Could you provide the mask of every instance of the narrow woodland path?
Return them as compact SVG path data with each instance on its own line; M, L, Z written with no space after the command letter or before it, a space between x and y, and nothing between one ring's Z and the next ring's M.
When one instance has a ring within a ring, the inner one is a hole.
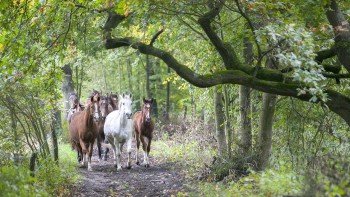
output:
M132 160L132 169L127 169L123 168L121 171L117 171L113 164L113 160L112 151L109 152L108 161L104 161L98 162L97 155L97 148L94 148L94 151L92 161L92 165L93 171L88 173L87 168L77 168L83 178L74 185L75 190L71 196L92 196L96 197L103 196L132 196L136 197L155 196L177 196L180 192L185 195L188 191L184 185L184 176L179 166L159 160L152 155L152 149L150 156L150 163L151 165L148 169L143 166L137 166L135 162L135 153L136 147L133 143ZM126 148L123 149L122 160L124 166L127 158L126 153ZM143 153L138 155L141 156L141 163L143 160Z

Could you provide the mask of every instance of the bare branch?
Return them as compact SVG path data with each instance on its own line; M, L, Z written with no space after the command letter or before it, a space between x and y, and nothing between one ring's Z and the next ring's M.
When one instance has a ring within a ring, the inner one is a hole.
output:
M153 46L153 44L160 34L163 33L164 29L163 27L162 29L155 34L152 38L150 44L150 46Z

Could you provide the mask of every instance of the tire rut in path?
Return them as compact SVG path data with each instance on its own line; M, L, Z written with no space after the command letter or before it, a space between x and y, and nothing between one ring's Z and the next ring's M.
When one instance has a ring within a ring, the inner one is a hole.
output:
M74 186L76 191L71 196L97 196L132 196L136 197L155 196L169 196L173 195L177 196L178 192L184 193L188 192L185 186L183 185L184 177L181 172L180 168L169 163L158 162L154 156L150 155L150 167L138 166L135 163L135 158L132 158L132 167L131 169L127 169L123 168L121 171L117 171L113 164L113 159L111 159L112 154L110 152L108 161L102 161L98 162L96 148L94 150L92 161L92 172L88 172L86 168L77 168L82 178ZM126 150L123 150L122 157L122 165L125 165L126 157ZM132 152L132 157L136 154L134 150ZM141 161L143 161L143 153L138 156L142 156Z

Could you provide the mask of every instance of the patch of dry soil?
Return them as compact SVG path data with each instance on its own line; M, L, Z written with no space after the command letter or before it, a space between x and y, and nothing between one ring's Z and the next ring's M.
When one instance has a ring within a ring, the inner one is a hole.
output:
M187 195L189 191L184 184L185 179L180 167L171 163L167 163L163 160L159 161L150 154L150 167L148 168L136 165L135 160L135 146L134 144L132 154L132 168L130 169L123 168L121 171L117 171L113 164L112 149L109 153L107 161L98 161L96 147L94 150L92 161L92 172L87 171L87 168L77 168L83 178L74 185L75 190L72 195L73 196L85 197L91 196L95 197L124 196L145 197L154 196L177 196L179 193ZM124 148L122 155L122 164L125 165L126 157L126 151ZM143 160L143 154L141 150L139 156L142 162Z

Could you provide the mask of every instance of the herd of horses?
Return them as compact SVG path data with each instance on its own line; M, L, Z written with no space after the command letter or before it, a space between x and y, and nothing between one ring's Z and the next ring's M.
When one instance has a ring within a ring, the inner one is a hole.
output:
M151 118L151 106L154 99L147 99L143 98L143 102L141 111L137 111L132 117L132 94L128 95L124 94L120 95L110 93L104 96L101 91L93 90L85 105L80 104L77 93L71 92L69 99L69 108L67 117L69 125L70 139L72 147L78 154L78 162L85 168L87 164L88 171L92 171L91 163L91 159L93 151L94 142L97 141L98 155L99 161L103 158L107 161L107 154L109 150L106 146L102 151L102 143L106 144L110 144L113 150L114 158L114 164L118 171L122 169L121 156L123 145L127 144L128 159L125 167L131 169L131 151L133 135L136 141L136 164L140 165L138 157L139 147L141 143L144 153L144 158L143 163L145 167L149 167L149 156L150 148L154 127L154 123Z

